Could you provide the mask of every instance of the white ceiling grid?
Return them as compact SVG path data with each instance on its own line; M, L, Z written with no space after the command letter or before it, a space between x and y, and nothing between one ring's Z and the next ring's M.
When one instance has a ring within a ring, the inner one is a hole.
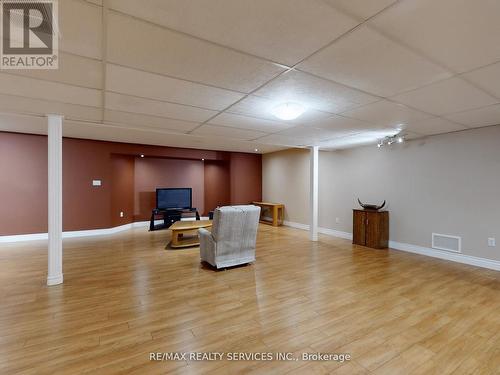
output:
M210 0L65 0L60 2L60 69L56 71L0 71L0 130L45 133L44 114L55 112L65 115L64 135L74 137L221 150L269 152L285 148L318 145L323 149L335 149L373 143L382 137L403 131L414 137L430 135L500 124L500 2L491 0L466 1L444 0ZM273 107L288 101L301 103L307 111L295 121L280 121L271 114Z

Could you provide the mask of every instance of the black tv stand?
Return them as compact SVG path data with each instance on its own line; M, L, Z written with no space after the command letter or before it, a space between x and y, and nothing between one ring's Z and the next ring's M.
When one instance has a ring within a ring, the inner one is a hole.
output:
M189 208L187 209L153 209L152 211L149 230L152 231L158 230L165 229L169 228L174 222L181 220L183 214L195 212L196 216L196 220L200 220L199 214L196 208ZM155 219L163 220L163 224L155 225Z

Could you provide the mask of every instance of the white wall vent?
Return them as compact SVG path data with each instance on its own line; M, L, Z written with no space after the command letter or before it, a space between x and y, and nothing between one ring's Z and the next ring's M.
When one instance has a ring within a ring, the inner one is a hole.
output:
M458 253L461 253L462 249L461 248L461 244L462 240L461 237L449 235L442 234L432 233L432 248L435 249L441 250Z

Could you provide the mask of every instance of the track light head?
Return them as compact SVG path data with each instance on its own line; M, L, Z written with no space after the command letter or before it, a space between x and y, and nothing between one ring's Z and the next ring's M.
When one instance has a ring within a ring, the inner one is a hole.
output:
M400 144L405 142L405 134L396 134L398 135L391 136L387 136L383 139L381 140L377 143L377 147L380 148L386 145L390 146L391 145L394 143L400 143Z

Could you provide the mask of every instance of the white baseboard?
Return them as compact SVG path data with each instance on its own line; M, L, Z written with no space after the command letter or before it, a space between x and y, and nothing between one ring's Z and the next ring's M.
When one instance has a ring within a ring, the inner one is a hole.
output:
M423 247L416 245L401 243L393 241L389 241L389 247L392 249L428 256L441 259L475 266L500 271L500 261L472 256L459 253L451 252L429 248Z
M28 241L47 240L48 238L48 233L36 233L34 234L12 235L10 235L0 236L0 243L12 243L17 242Z
M72 238L83 237L96 236L109 235L135 228L149 227L149 221L143 221L141 222L136 222L110 228L89 230L75 231L67 231L62 234L63 239ZM38 233L34 234L12 235L4 236L0 236L0 243L10 243L30 241L44 240L48 240L48 233Z
M340 231L322 227L318 227L318 232L323 234L335 237L344 238L342 239L352 240L352 233Z
M294 222L286 221L286 220L282 223L286 226L287 226L298 229L305 230L309 230L309 225Z
M339 231L327 228L322 227L318 227L318 232L324 234L335 237L343 238L345 239L352 240L352 235L351 233ZM298 229L305 230L309 230L309 225L305 224L287 221L284 221L283 225Z
M500 271L500 261L483 258L457 253L450 252L404 243L389 241L389 246L391 249L408 252L441 259L475 266ZM143 221L123 225L116 227L103 229L63 232L63 239L70 238L109 235L135 228L145 228L149 227L149 221ZM15 235L5 236L0 236L0 243L11 243L29 241L44 240L48 239L48 233L38 233L34 234ZM329 236L352 240L352 233L339 231L328 228L319 227L318 232ZM309 230L309 225L305 224L288 221L284 221L283 225L302 230Z
M467 255L460 253L450 252L404 243L389 241L389 248L395 250L408 252L417 254L441 259L460 263L485 268L500 271L500 261ZM318 232L326 235L352 240L352 233L339 231L327 228L318 227ZM309 230L309 225L295 222L285 221L284 225L295 228L305 230Z

